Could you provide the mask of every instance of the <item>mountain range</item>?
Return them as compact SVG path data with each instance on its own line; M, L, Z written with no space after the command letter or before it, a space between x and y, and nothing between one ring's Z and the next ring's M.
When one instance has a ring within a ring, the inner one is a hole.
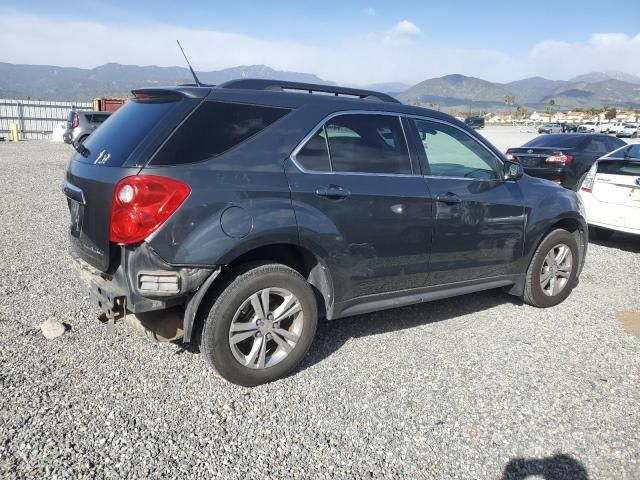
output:
M455 74L425 80L412 86L397 82L358 86L392 94L402 101L408 103L418 103L424 106L435 105L442 109L472 111L488 110L495 111L513 108L505 105L505 96L515 96L515 104L534 109L544 109L552 98L557 108L563 109L611 106L640 108L640 77L626 73L609 71L587 73L567 81L533 77L506 83L496 83L473 77ZM127 96L132 88L188 83L194 82L188 69L180 67L139 66L110 63L91 69L36 65L0 63L0 98L23 98L69 101L87 101L96 96ZM275 70L265 65L250 65L197 73L202 83L217 84L236 78L265 78L331 85L335 83L324 80L313 74Z

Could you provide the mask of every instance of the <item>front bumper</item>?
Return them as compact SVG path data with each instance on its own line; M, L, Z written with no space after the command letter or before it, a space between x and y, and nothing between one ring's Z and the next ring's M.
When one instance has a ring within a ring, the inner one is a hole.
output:
M93 303L110 318L130 312L140 313L167 309L185 303L211 274L215 268L202 268L174 267L164 262L147 244L144 243L135 247L122 247L119 263L112 274L97 270L79 257L73 257L81 278L88 287ZM164 279L171 279L171 291L163 289ZM159 279L155 288L148 278Z

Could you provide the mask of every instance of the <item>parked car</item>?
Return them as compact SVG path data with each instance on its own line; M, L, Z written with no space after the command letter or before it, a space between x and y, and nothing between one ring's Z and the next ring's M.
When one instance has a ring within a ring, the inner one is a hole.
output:
M582 269L587 246L587 227L577 195L552 183L523 175L521 164L510 161L469 126L444 113L402 104L388 95L372 91L290 82L242 79L211 87L142 88L85 142L69 163L63 188L69 202L71 252L98 308L109 322L125 314L155 332L166 316L178 321L184 344L198 344L203 357L227 380L249 387L280 378L296 367L312 344L319 315L330 320L499 287L537 307L555 306L569 296Z
M600 123L598 122L588 121L578 126L577 132L584 133L596 133L600 131Z
M600 122L599 127L599 129L597 133L601 133L605 134L608 133L609 127L610 129L611 123L609 122Z
M540 134L544 134L561 133L565 130L563 130L563 126L559 123L549 123L540 127L539 126L538 133Z
M616 137L621 138L632 138L637 137L639 132L639 128L638 124L631 123L627 123L616 133Z
M481 129L485 127L485 121L484 117L480 116L470 116L465 119L465 123L470 127L476 129Z
M587 219L592 234L595 238L603 240L607 239L616 231L625 232L640 235L640 144L631 144L618 149L601 158L592 166L583 182L579 193L585 207Z
M623 127L624 129L625 122L614 122L609 125L608 132L610 134L617 134Z
M603 155L625 145L624 141L606 135L596 134L555 134L553 135L544 135L537 137L520 147L508 149L506 153L507 158L521 163L526 173L532 176L548 179L560 184L568 189L577 190L583 177L597 159Z
M65 143L71 144L75 142L83 143L93 131L97 129L112 113L109 112L78 111L73 110L69 112L66 129L62 136Z
M577 132L577 130L578 126L576 124L572 123L561 123L562 127L562 131L565 133Z

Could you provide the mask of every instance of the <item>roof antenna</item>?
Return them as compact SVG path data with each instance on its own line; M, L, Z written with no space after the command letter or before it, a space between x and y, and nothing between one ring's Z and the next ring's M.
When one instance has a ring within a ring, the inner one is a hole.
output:
M199 80L188 59L181 45L179 40L176 40L177 43L184 57L192 75L194 79L196 86L201 87L203 86Z

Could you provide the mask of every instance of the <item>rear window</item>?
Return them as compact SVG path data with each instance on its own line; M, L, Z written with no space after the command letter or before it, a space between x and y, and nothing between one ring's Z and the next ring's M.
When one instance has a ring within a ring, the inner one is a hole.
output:
M88 122L93 123L103 123L109 116L110 115L102 114L85 114L85 116Z
M576 136L564 134L559 134L557 135L546 135L537 137L523 145L523 147L552 148L576 148L585 140L585 136Z
M289 109L252 105L206 101L194 111L171 137L151 161L151 165L172 165L198 162L215 157L225 152L252 137L288 113Z
M632 144L625 147L626 148L621 148L612 152L605 157L605 159L625 159L636 160L640 161L640 144Z
M600 161L598 164L598 173L620 175L640 176L640 158L636 161L612 160Z
M82 162L105 166L117 167L123 165L134 150L151 130L155 126L180 103L174 99L145 101L130 100L110 117L110 121L105 123L87 138L83 145L89 150L88 156L76 155L75 159Z

